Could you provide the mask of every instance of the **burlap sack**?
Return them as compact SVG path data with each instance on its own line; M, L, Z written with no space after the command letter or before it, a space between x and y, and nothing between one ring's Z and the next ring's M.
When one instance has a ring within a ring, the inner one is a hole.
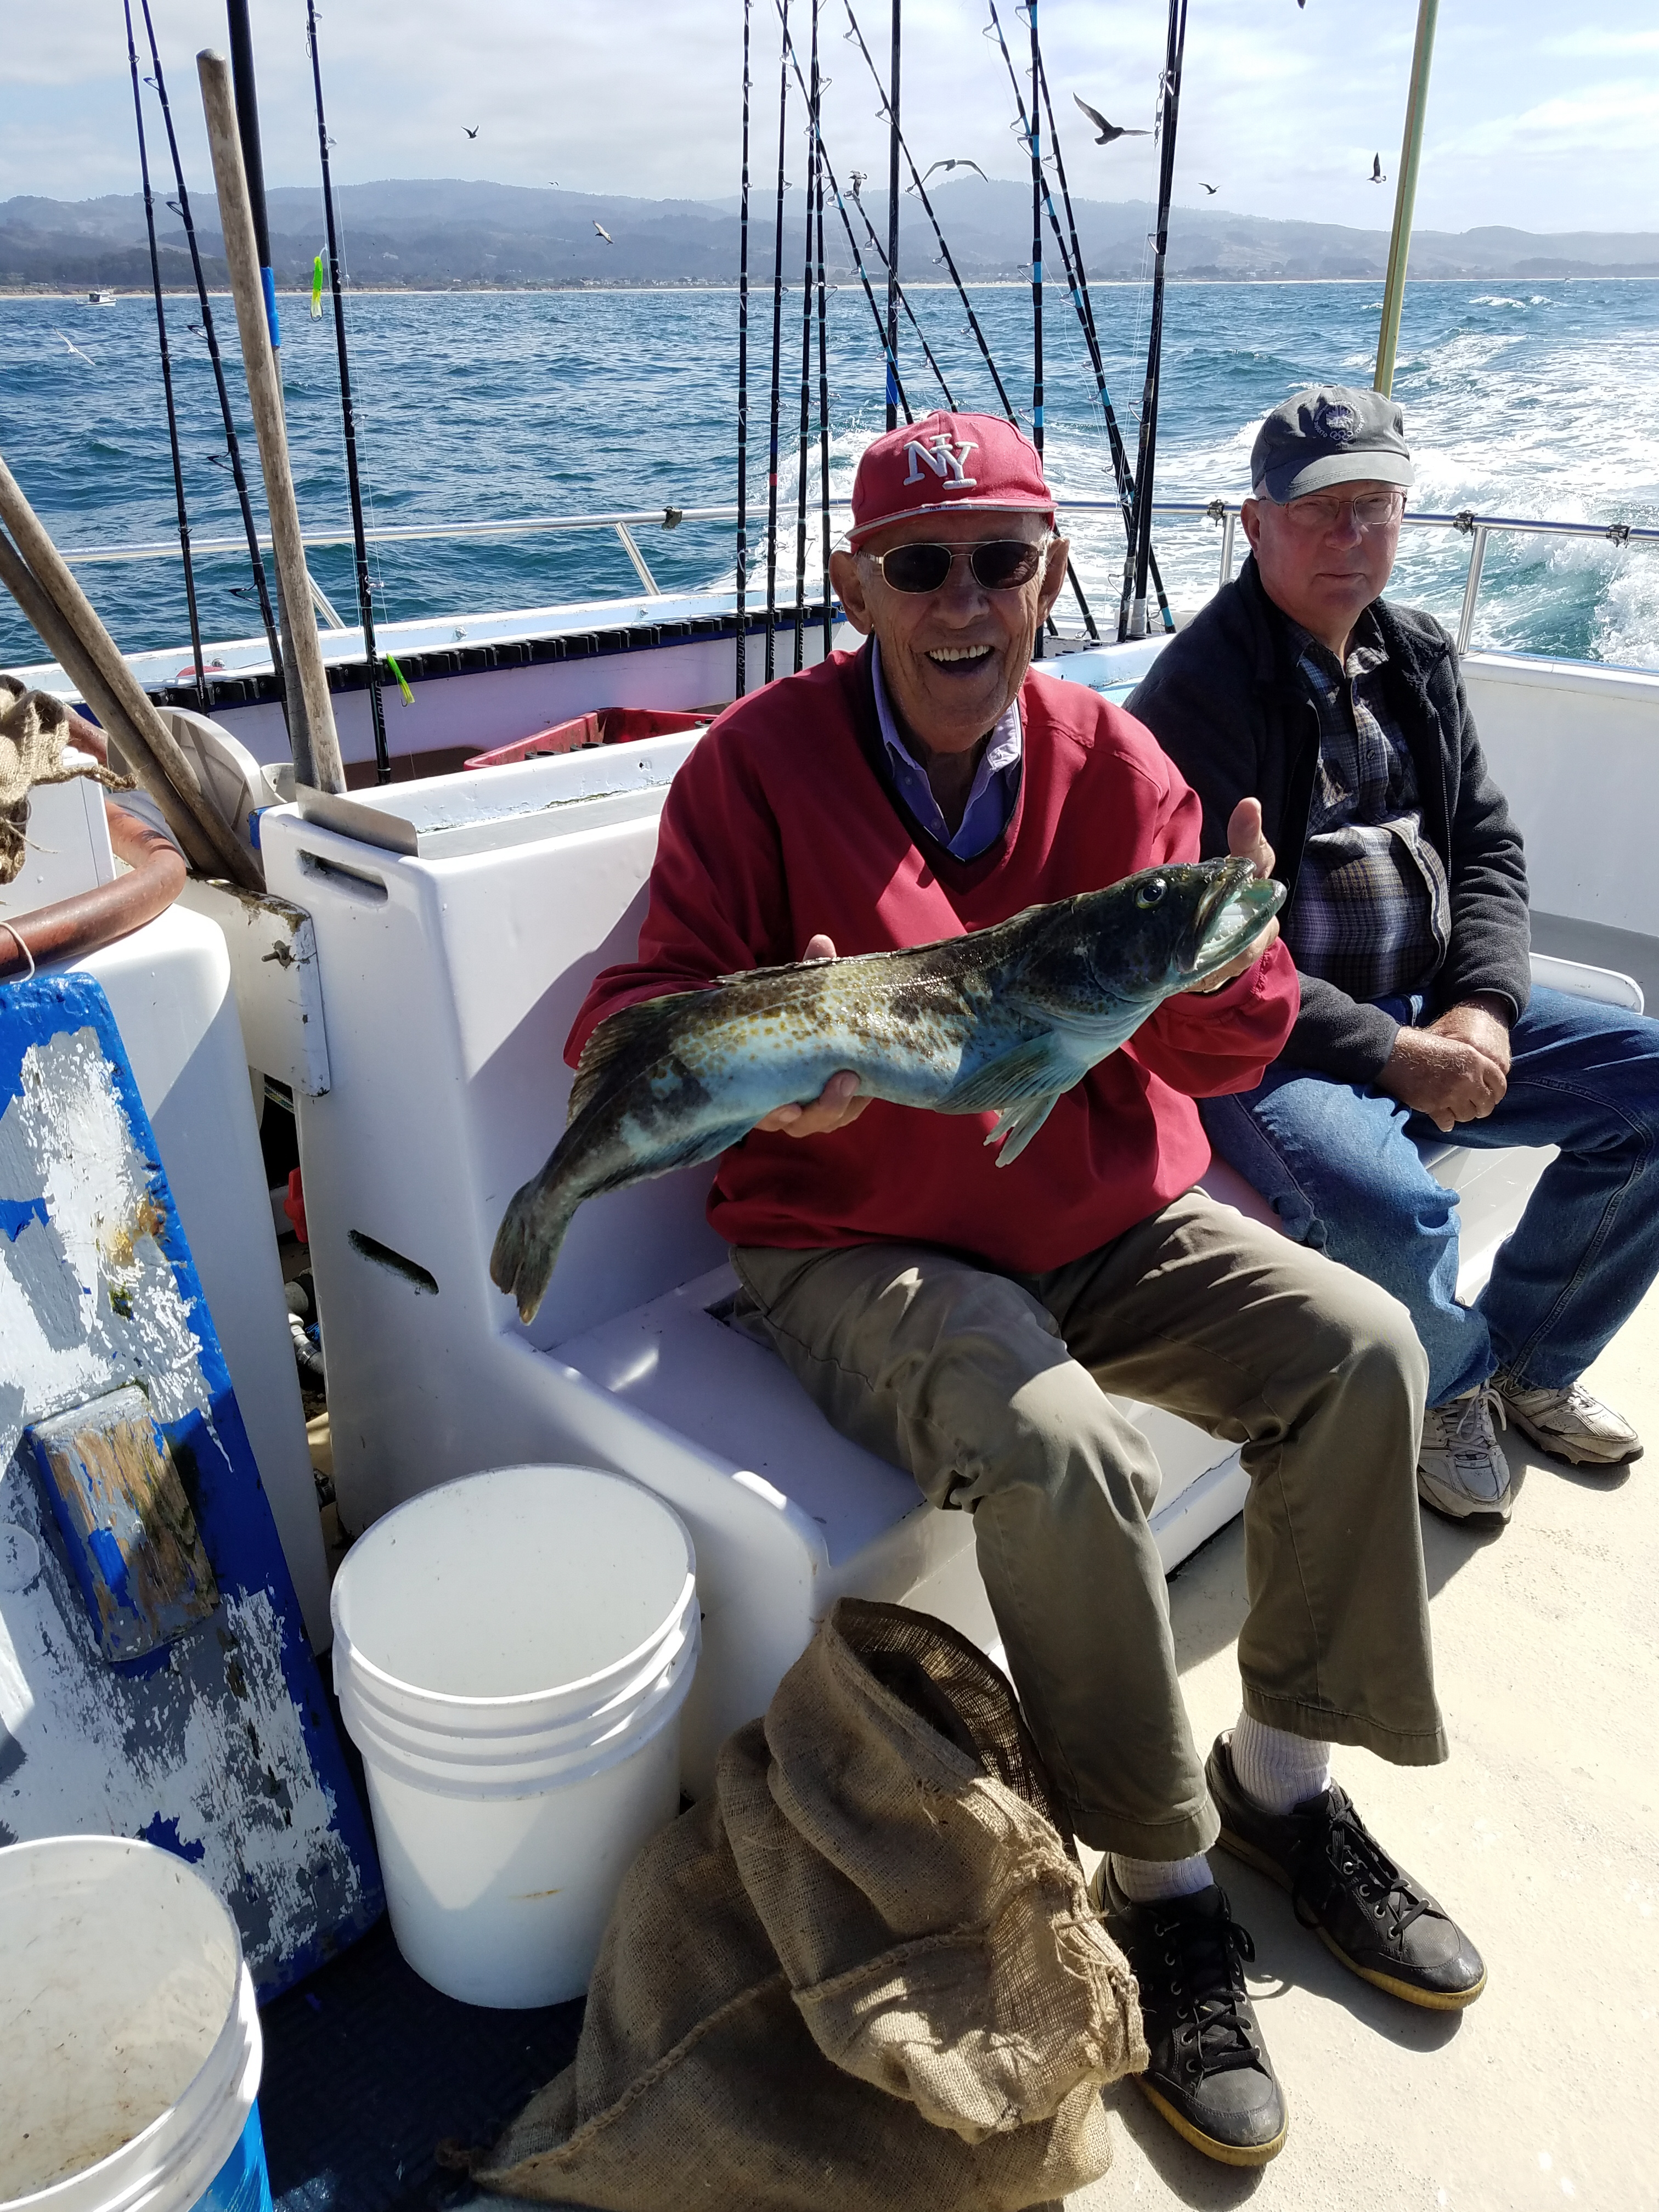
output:
M1147 2062L1133 1978L1090 1907L1079 1863L1051 1820L1048 1787L1005 1680L981 1654L941 1623L902 1608L842 1600L780 1686L764 1721L743 1729L722 1747L714 1794L654 1838L629 1870L604 1941L574 2063L534 2098L475 2177L492 2192L612 2212L867 2212L887 2208L1012 2212L1086 2185L1110 2157L1099 2087Z

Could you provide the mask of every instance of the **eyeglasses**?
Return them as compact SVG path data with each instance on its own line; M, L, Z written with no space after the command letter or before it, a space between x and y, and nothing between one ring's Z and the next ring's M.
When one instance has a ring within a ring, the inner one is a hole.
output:
M1024 539L996 539L964 546L926 542L904 544L879 555L866 555L891 588L904 594L926 595L944 587L957 559L965 559L975 580L986 591L1013 590L1027 584L1039 573L1054 538L1049 534L1035 542Z
M1384 529L1403 514L1405 494L1394 490L1349 498L1312 495L1291 500L1279 509L1293 529L1305 535L1323 535L1340 527L1351 514L1357 528L1363 532Z

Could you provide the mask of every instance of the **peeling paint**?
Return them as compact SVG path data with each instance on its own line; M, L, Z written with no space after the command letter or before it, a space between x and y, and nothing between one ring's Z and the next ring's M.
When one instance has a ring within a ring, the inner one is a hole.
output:
M194 1862L234 1913L255 1983L267 1996L313 1967L377 1917L382 1902L365 1821L349 1781L228 1376L106 1000L89 977L45 978L0 991L0 1842L70 1832L149 1837ZM100 1650L40 1475L19 1439L24 1428L135 1382L164 1436L220 1595L215 1610L149 1653L112 1666Z

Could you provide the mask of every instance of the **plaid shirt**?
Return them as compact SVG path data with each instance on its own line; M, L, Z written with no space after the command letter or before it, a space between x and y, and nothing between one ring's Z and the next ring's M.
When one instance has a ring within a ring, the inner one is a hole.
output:
M1294 901L1282 928L1299 969L1330 982L1358 1001L1370 1001L1423 988L1445 954L1450 934L1449 890L1444 864L1425 836L1413 757L1386 702L1382 674L1389 655L1369 611L1355 628L1344 668L1328 647L1292 622L1289 629L1300 654L1297 669L1318 712L1322 740L1310 803L1306 843Z

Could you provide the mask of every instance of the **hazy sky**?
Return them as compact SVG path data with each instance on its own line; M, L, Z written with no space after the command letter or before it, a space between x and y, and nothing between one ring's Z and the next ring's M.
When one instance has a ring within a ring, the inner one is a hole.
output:
M742 0L330 0L319 32L337 179L453 177L656 196L727 197L738 188ZM1441 11L1417 222L1443 230L1500 222L1537 230L1659 228L1659 9L1649 0L1449 0ZM1375 151L1392 180L1399 155L1416 0L1191 0L1176 199L1258 214L1386 227L1394 191L1366 182ZM70 199L136 189L137 171L120 0L0 0L0 198L27 191ZM1118 123L1150 124L1164 34L1162 7L1042 0L1042 32L1074 191L1111 200L1150 195L1156 177L1151 138L1092 145L1068 95L1078 91ZM903 119L919 160L969 156L994 177L1020 174L1007 80L986 25L987 0L904 0ZM253 0L269 182L314 183L318 161L302 0ZM823 0L826 142L837 168L886 172L874 92L846 32L844 0ZM222 0L150 0L192 185L209 183L193 63L198 47L225 43ZM755 177L763 191L776 165L777 40L774 0L754 0ZM853 0L872 50L885 68L888 0ZM810 0L793 0L792 19L804 44L810 32ZM792 115L789 175L801 177L798 119ZM1026 33L1000 0L1012 46Z

